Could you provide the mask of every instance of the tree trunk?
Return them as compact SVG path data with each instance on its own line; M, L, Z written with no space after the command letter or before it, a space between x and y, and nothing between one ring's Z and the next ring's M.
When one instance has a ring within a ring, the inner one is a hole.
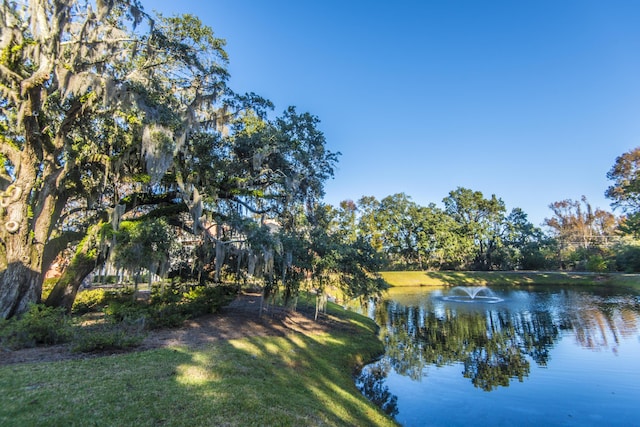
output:
M70 313L79 288L86 277L95 269L100 257L93 256L84 253L75 255L73 260L65 270L44 303L48 306L57 307L63 307L69 313Z
M36 172L42 167L38 160L42 153L33 149L33 135L28 130L39 129L37 121L25 116L25 125L28 129L25 148L19 154L14 163L18 173L16 180L2 194L0 214L0 269L5 268L4 272L0 273L0 318L8 318L26 311L30 303L40 303L42 289L44 249L50 238L52 220L56 216L57 180L62 169L51 172L52 166L46 166L41 183L37 182ZM48 165L55 165L56 161L52 158ZM40 103L38 98L30 102Z
M0 272L0 318L5 319L25 312L28 308L29 304L39 302L42 290L42 276L40 272L31 269L22 263L18 262L11 262L4 271Z
M152 268L154 267L154 263L150 262L148 268L148 288L151 293L153 283L153 279L152 275L155 274L153 271L157 271L159 270Z
M320 301L319 300L319 295L316 295L316 301L315 308L314 321L317 321L319 312Z
M30 303L36 303L40 301L42 288L42 264L44 248L44 243L47 239L46 234L50 223L41 215L29 220L30 212L26 192L21 190L28 187L30 180L23 178L12 185L14 190L7 189L2 195L2 208L0 212L0 270L5 269L0 274L0 318L8 318L26 311ZM43 208L49 208L49 204L45 202Z
M137 299L138 293L139 284L141 271L141 267L139 267L136 271L136 272L134 276L134 287L133 300L135 301Z
M64 307L68 313L71 311L78 289L84 280L96 267L104 262L103 254L97 250L99 239L99 232L102 227L102 221L100 223L89 228L86 236L81 242L72 260L59 279L45 302L46 305L54 307Z

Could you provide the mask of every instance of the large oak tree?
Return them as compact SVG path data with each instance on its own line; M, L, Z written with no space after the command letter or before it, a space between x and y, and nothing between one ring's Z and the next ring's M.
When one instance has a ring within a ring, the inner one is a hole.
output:
M219 126L226 111L221 101L227 96L224 42L214 37L213 32L191 16L151 19L137 0L113 0L96 2L27 0L21 1L3 1L0 7L0 149L4 166L1 171L0 254L0 319L20 313L40 298L43 274L59 250L85 234L91 224L107 220L107 214L121 212L121 197L133 194L143 186L134 179L145 173L149 178L144 185L155 185L172 163L173 156L180 152L193 131L204 126ZM191 188L181 193L188 207L197 204L197 196Z
M0 318L18 314L40 298L43 277L55 256L68 247L76 252L46 303L70 308L81 281L115 249L104 242L105 228L116 230L123 216L166 217L169 224L181 226L199 238L203 247L198 251L201 265L214 263L217 278L230 247L250 253L257 229L248 219L273 218L285 227L291 213L301 206L312 207L323 195L323 182L331 176L338 154L326 150L324 135L317 129L318 119L308 113L298 114L292 106L271 122L266 115L272 104L253 94L238 96L227 87L227 59L223 41L193 16L155 17L146 14L137 0L115 0L95 2L27 0L1 3L0 132L4 168L1 172ZM274 249L255 243L267 257Z

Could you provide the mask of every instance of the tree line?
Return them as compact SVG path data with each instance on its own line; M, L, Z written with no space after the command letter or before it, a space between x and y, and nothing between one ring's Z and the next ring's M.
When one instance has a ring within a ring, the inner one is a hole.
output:
M633 245L633 236L625 236L626 219L600 209L594 209L584 196L578 201L568 199L550 204L552 215L545 219L546 231L532 224L523 209L515 208L507 212L504 201L494 195L486 198L481 192L459 187L442 200L444 208L439 208L433 202L427 206L420 206L404 193L393 194L378 201L375 197L363 197L356 202L344 201L336 213L341 219L341 226L370 243L384 257L385 269L438 270L534 270L553 269L593 271L635 270L637 266L621 259L619 255Z
M442 201L444 208L439 208L433 202L427 206L419 206L404 192L388 196L381 200L368 196L356 201L343 201L335 213L346 234L366 240L382 257L386 269L481 270L562 270L604 272L640 272L640 146L618 156L606 177L613 183L605 190L605 196L612 200L612 206L621 211L620 215L592 206L584 195L578 200L566 199L549 204L551 215L544 220L545 230L532 224L523 209L515 208L507 212L504 201L494 195L486 198L481 192L460 187L452 191Z

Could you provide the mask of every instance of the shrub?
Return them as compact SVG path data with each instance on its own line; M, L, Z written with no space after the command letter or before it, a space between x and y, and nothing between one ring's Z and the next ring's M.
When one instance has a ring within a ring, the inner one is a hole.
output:
M618 270L628 273L640 272L640 245L636 244L626 244L624 245L618 245L616 253L616 262Z
M78 293L74 302L72 309L74 314L84 314L98 309L104 306L107 302L108 295L104 289L91 289L87 290L84 290Z
M110 299L104 310L106 316L113 323L137 321L142 321L149 328L153 329L180 326L186 319L217 312L219 308L229 302L236 293L236 288L228 286L217 286L215 287L196 287L185 293L180 292L177 288L169 288L162 291L154 289L150 303L141 302L130 299Z
M174 303L179 302L182 298L182 293L179 285L172 285L162 287L156 286L152 287L151 300L151 304Z
M96 284L117 284L119 281L119 276L117 275L97 275L93 276L93 283Z
M588 258L586 265L586 269L591 272L605 272L609 270L609 262L600 255L593 255Z
M128 302L113 302L106 306L104 310L107 319L113 324L124 323L140 323L151 329L157 329L165 327L175 327L181 325L186 318L183 312L183 309L179 303L161 303L149 304L142 302L126 301Z
M148 310L147 324L150 329L170 328L180 326L187 317L181 304L177 303L162 303L160 304L155 304L150 306Z
M12 348L13 346L11 342L12 338L14 334L15 327L15 323L14 319L0 319L0 348Z
M105 294L105 299L107 303L114 301L119 302L127 302L132 301L135 290L131 286L127 286L119 289L115 289L107 290Z
M129 300L122 301L114 300L109 302L109 304L105 306L104 311L107 318L111 323L132 322L144 321L148 315L147 304L141 303L127 299Z
M72 347L72 351L77 352L92 352L114 350L121 350L136 347L141 344L145 336L143 332L144 323L131 323L123 322L118 324L108 324L86 329L79 332L76 336Z
M183 295L184 300L186 304L185 311L187 315L194 317L217 312L222 306L228 303L236 292L235 288L228 286L216 286L214 287L197 287L192 289Z
M33 304L19 319L14 318L4 321L0 325L0 342L2 346L15 349L28 347L32 347L39 344L57 344L67 342L72 338L72 329L70 319L66 314L64 308L55 308L49 307L39 304Z

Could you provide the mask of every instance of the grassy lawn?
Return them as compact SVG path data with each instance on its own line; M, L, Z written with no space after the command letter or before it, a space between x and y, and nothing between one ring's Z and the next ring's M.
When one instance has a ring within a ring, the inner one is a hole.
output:
M640 289L640 274L605 273L607 274L568 272L531 272L527 271L507 272L455 272L451 271L441 272L417 271L394 271L392 272L382 272L382 277L393 287L412 286L456 286L483 285L487 286L496 285L616 285L629 286Z
M259 337L227 341L199 350L180 348L161 349L73 361L13 365L0 368L0 425L31 426L161 426L253 426L257 425L300 426L329 425L388 426L396 425L358 392L352 377L355 367L383 352L382 343L377 339L375 323L366 318L331 305L332 313L348 321L351 327L339 327L329 333L310 335L294 334L284 337Z

